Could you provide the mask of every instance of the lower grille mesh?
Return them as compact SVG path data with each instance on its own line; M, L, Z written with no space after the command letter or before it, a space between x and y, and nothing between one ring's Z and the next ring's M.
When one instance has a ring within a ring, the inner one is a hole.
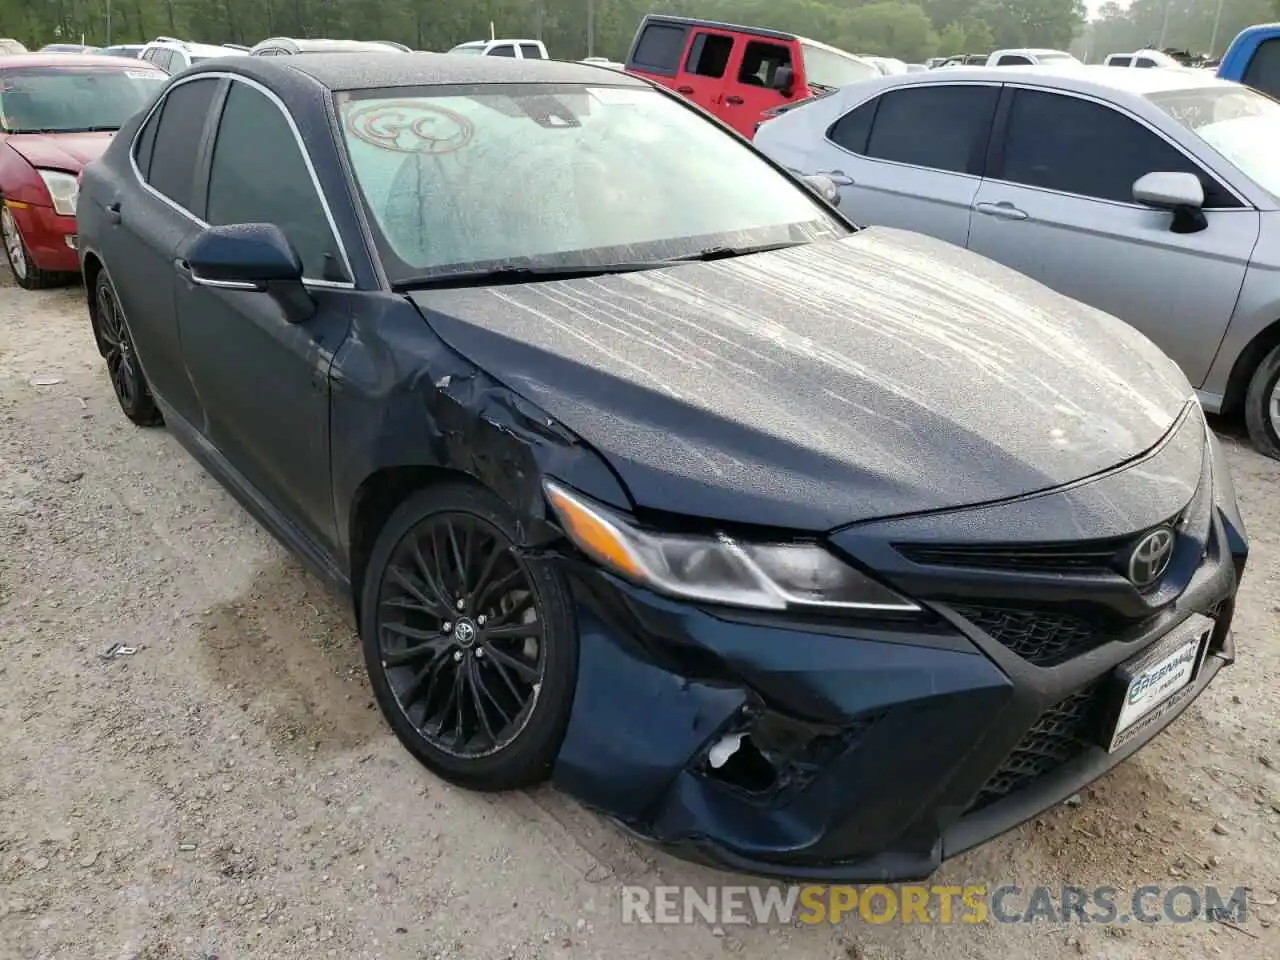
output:
M1069 696L1043 713L995 773L987 780L966 812L977 810L1026 787L1082 754L1091 744L1091 737L1095 733L1101 704L1103 684L1097 683Z
M1057 665L1084 653L1106 641L1108 637L1093 625L1077 617L1038 611L952 606L956 612L1014 653L1033 664L1044 667Z

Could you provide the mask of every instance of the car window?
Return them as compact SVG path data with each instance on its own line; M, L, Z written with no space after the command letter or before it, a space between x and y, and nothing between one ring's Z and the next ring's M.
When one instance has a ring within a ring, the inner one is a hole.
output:
M1107 64L1111 66L1126 67L1130 65L1132 58L1128 56L1117 56L1108 59Z
M859 105L836 121L828 131L827 137L839 146L856 154L865 155L873 122L879 101L878 97Z
M536 44L520 44L520 50L523 58L530 59L542 59L542 51Z
M646 25L631 58L631 64L639 69L660 73L675 74L678 70L681 56L685 47L686 31L684 27L658 23Z
M799 242L848 233L811 192L780 172L748 146L680 101L650 88L540 84L490 87L464 93L430 87L337 93L340 127L388 276L397 282L517 262L542 266L600 264L690 256L713 247ZM398 116L394 130L384 123L390 109Z
M1149 94L1148 99L1203 140L1247 176L1275 196L1280 196L1280 168L1274 160L1280 153L1280 102L1248 87L1232 84L1212 87L1199 87ZM1206 206L1233 206L1240 203L1223 188L1219 188L1216 197L1210 196L1210 188L1206 185Z
M789 49L782 45L758 41L751 41L746 44L738 74L738 83L754 86L770 87L779 67L791 66L791 57Z
M515 48L511 45L507 44L501 44L493 47L489 50L487 55L492 56L516 58Z
M866 154L870 157L934 169L962 173L979 173L999 92L996 86L966 85L931 85L890 91L881 97L869 138Z
M210 165L206 219L210 224L273 223L285 233L301 257L306 278L337 279L337 248L321 202L297 140L282 111L263 94L244 83L234 82L230 87L219 124Z
M1273 97L1280 98L1280 38L1273 38L1262 41L1256 49L1244 72L1243 83Z
M173 52L165 48L156 48L151 51L151 59L155 64L168 72L173 72Z
M1028 56L1016 55L1002 55L998 60L996 65L1031 65L1033 62Z
M1021 89L1016 92L1008 114L1008 124L999 178L1011 182L1114 202L1133 203L1132 188L1136 180L1150 172L1191 172L1206 182L1206 195L1220 188L1181 151L1133 119L1105 105L1075 97L1047 92Z
M686 73L716 78L723 78L733 46L733 37L724 35L698 32L694 37L686 63Z
M806 81L809 86L836 89L859 81L878 78L882 73L873 63L828 48L820 47L802 41L800 45Z
M1152 59L1144 57L1139 57L1133 65L1137 68L1154 68L1158 66L1157 62Z
M167 76L149 65L135 69L75 65L63 66L12 67L0 73L0 130L9 133L75 133L116 130L152 100L168 80Z
M195 211L193 192L196 159L205 125L219 81L212 78L192 81L175 86L167 93L159 118L147 179L151 186L188 211Z
M158 109L153 111L141 130L134 144L133 151L135 161L144 180L148 178L151 159L160 118L162 110Z

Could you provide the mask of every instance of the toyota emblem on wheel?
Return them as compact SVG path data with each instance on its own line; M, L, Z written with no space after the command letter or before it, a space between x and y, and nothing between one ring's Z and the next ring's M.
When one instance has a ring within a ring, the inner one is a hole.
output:
M1128 577L1133 584L1139 587L1149 587L1161 578L1167 569L1172 558L1174 539L1173 532L1166 528L1159 528L1149 533L1138 542L1130 555L1128 566Z

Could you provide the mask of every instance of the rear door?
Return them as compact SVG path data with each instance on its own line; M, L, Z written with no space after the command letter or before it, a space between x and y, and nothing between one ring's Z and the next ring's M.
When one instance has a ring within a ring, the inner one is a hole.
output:
M739 38L735 53L729 64L729 81L725 88L722 118L744 136L751 137L765 110L786 103L786 98L771 86L781 66L795 69L790 45L785 42L749 36Z
M1056 91L1008 87L1009 101L987 175L976 197L969 242L970 249L1021 271L1062 293L1121 318L1143 332L1175 360L1195 387L1202 384L1235 306L1260 226L1259 214L1173 143L1132 115L1100 101ZM1148 172L1192 172L1205 184L1207 229L1193 233L1173 233L1170 213L1134 202L1132 184Z
M221 79L199 78L171 85L138 134L132 149L141 180L105 199L110 219L110 240L100 252L133 335L144 370L156 394L190 422L199 426L199 407L184 366L176 313L173 263L176 247L201 229L195 215L197 162L201 147L209 133L212 110Z
M997 84L959 83L931 83L892 88L870 100L857 101L865 95L852 86L841 92L851 107L828 130L810 171L828 173L841 185L841 211L859 224L892 226L924 233L960 245L966 244L973 202L981 184L980 176L1000 88Z
M735 39L733 34L705 28L695 28L692 32L681 70L675 81L675 90L699 106L724 120L724 97L729 78L729 65L734 56Z
M545 59L542 49L536 44L530 43L521 43L519 47L521 58L528 59Z

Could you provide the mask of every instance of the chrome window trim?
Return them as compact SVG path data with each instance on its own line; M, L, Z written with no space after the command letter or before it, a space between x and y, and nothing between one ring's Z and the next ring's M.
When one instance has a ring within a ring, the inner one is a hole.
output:
M846 109L842 109L827 126L828 130L847 115L875 99L893 91L943 86L994 86L1028 90L1075 97L1116 111L1153 133L1195 165L1209 174L1241 203L1243 207L1204 207L1207 212L1230 213L1234 211L1257 211L1258 207L1209 164L1192 154L1162 131L1121 105L1090 94L1024 82L1009 82L989 80L954 81L939 79L934 81L891 85L870 93ZM910 169L986 181L1049 194L1111 205L1130 209L1149 210L1147 206L1131 202L1116 201L1005 180L990 176L979 176L878 158L853 152L831 139L824 130L823 139L841 152L864 161L900 166Z
M999 89L1004 86L1003 82L992 80L972 80L950 81L940 79L933 82L889 85L871 93L846 109L842 108L835 119L828 124L823 134L824 140L848 156L855 157L863 161L889 165L936 174L959 177L980 182L984 177L963 172L924 166L860 154L848 149L830 138L827 132L844 117L874 100L896 91L927 89L942 87L991 87Z
M1122 105L1091 94L1054 87L1022 82L1011 82L1004 85L1012 89L1021 89L1069 97L1093 103L1116 112L1146 129L1178 152L1196 167L1203 170L1237 199L1243 207L1204 207L1205 212L1229 213L1240 210L1257 212L1257 207L1207 163L1190 153L1180 144L1146 120ZM1153 208L1134 202L1118 201L1011 181L989 176L985 179L991 182L1066 197L1108 204L1113 206L1146 211Z
M136 161L136 146L143 130L176 86L203 79L223 79L243 83L267 97L284 117L299 149L348 275L355 276L347 250L316 172L308 150L292 117L281 99L273 92L258 82L240 75L222 71L208 71L181 78L171 83L151 107L135 132L129 146L129 161L133 174L143 189L202 228L207 230L211 225L150 185L142 175ZM336 281L304 277L302 282L308 286L331 289L357 289L354 281ZM217 134L215 130L214 145L216 149Z

